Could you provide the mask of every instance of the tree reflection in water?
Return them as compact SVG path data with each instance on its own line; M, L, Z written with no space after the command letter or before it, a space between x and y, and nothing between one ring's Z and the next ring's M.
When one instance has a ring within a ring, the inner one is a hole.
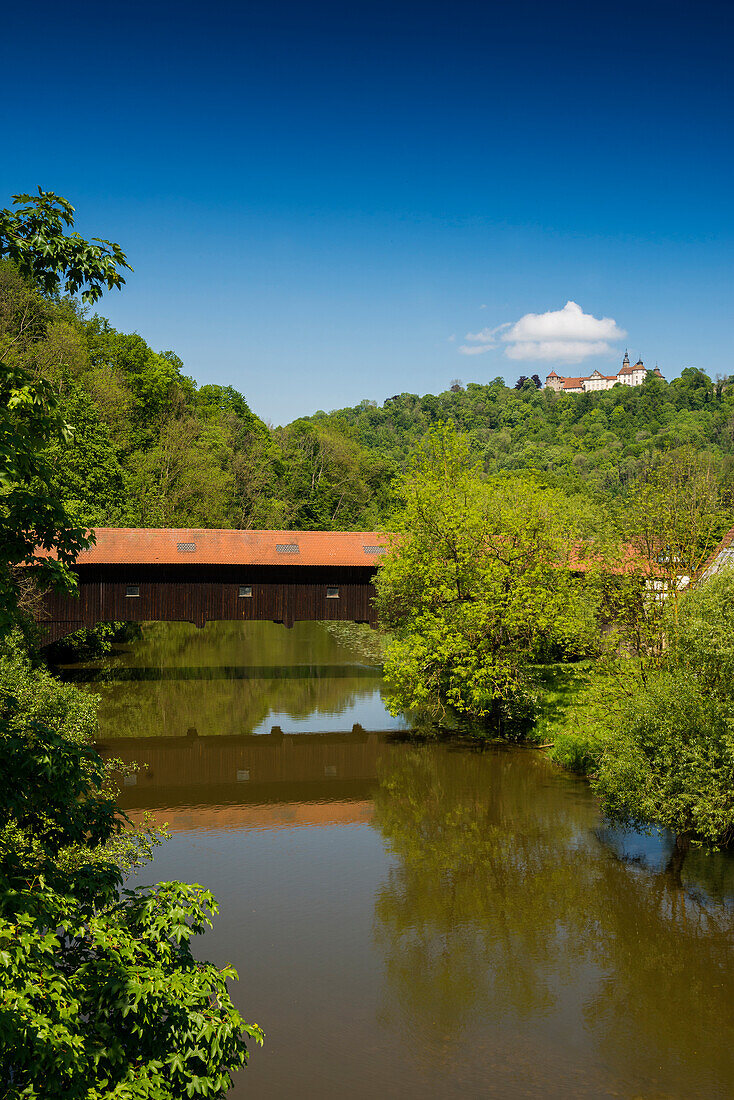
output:
M193 725L201 735L252 733L272 712L286 713L297 720L316 713L341 715L359 700L381 690L381 668L367 666L361 653L349 649L317 623L299 623L291 630L270 622L211 622L201 631L186 623L144 623L140 642L101 661L62 670L65 677L100 693L100 728L104 737L181 736Z
M540 1028L553 1014L573 1046L575 1029L584 1031L602 1065L628 1066L631 1077L653 1082L672 1096L730 1096L734 1087L734 1034L731 1028L733 920L730 906L672 888L668 877L622 862L596 838L597 813L591 795L579 782L558 773L537 752L512 750L476 752L467 768L467 751L429 744L383 756L375 819L396 861L375 902L375 938L386 960L382 1023L412 1033L436 1053L478 1026L510 1028L514 1033Z

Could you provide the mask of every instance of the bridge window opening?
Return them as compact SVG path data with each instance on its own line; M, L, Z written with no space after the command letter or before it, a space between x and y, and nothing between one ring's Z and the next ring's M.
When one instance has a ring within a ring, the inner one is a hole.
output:
M276 544L276 550L278 553L289 554L297 554L300 552L298 543L289 543L285 544Z
M177 549L179 553L192 553L196 551L196 543L192 542L189 543L181 542L177 544Z
M334 599L339 598L340 593L338 587L327 587L326 592L326 598L330 599Z
M140 597L140 590L139 585L126 585L126 598Z
M239 585L238 596L240 598L251 598L253 594L252 585Z

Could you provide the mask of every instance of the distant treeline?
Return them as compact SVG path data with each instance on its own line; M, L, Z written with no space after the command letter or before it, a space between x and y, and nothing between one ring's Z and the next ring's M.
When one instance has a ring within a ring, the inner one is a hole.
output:
M393 478L405 468L406 458L431 425L446 420L468 433L473 455L487 473L529 471L572 492L589 491L599 500L616 498L653 452L690 446L707 456L724 486L734 479L734 387L731 380L712 382L701 370L688 368L671 384L649 375L644 386L573 396L538 389L531 379L520 389L509 389L499 378L487 385L456 386L441 395L396 394L380 406L365 400L358 406L298 419L286 427L271 429L251 411L245 398L232 387L197 385L184 374L182 362L173 351L154 352L140 335L117 332L102 316L87 316L72 299L46 297L25 283L11 261L0 262L0 356L53 381L60 391L62 412L75 431L71 445L55 444L53 454L59 491L77 520L89 525L368 529L389 524L394 510Z
M233 388L209 385L199 387L184 374L182 360L172 351L154 352L140 335L120 333L100 316L87 317L74 300L45 296L25 282L11 262L0 262L0 360L26 366L34 377L48 377L58 391L60 410L75 432L71 443L55 444L52 453L59 493L76 520L90 525L294 528L357 528L377 524L389 498L390 467L360 446L355 430L328 422L302 422L272 431L250 409L244 397Z
M649 373L644 384L635 388L619 385L608 391L576 395L538 388L530 378L521 388L508 388L500 377L485 385L470 383L464 388L457 385L438 395L399 394L387 399L382 406L364 400L361 405L295 422L329 425L356 432L357 441L367 450L399 469L408 455L432 424L445 420L469 435L474 455L488 473L533 471L575 492L588 488L595 496L616 497L647 464L654 453L692 447L702 455L709 455L713 466L726 481L734 479L734 377L714 382L701 370L687 367L671 384Z

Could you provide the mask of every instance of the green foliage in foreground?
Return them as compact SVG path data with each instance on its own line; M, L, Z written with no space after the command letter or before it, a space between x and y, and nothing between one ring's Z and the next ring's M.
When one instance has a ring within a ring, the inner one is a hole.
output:
M145 1098L160 1100L222 1096L230 1084L230 1072L246 1064L246 1035L261 1042L261 1030L245 1022L231 1002L226 982L237 977L231 967L219 968L193 959L190 940L204 931L217 907L212 895L200 887L166 882L154 888L120 892L122 866L137 865L149 857L153 830L134 831L115 807L109 767L88 742L96 723L97 700L31 666L21 653L10 648L0 661L0 940L0 1094L10 1100L50 1098L95 1100Z
M536 486L529 480L483 479L470 461L467 440L446 425L431 432L416 453L402 485L404 509L399 521L401 532L377 574L377 593L381 619L393 632L386 651L385 672L392 709L410 709L442 720L448 710L473 719L499 719L503 735L520 735L529 716L529 663L548 656L578 655L596 648L596 589L589 579L581 582L564 566L577 544L586 518L564 494Z
M549 704L543 732L555 738L551 755L558 763L589 775L608 821L635 829L668 828L677 838L677 851L681 859L691 842L720 847L734 841L734 571L722 571L681 596L677 609L670 603L665 624L666 646L662 653L617 656L582 670L556 708Z
M75 294L81 290L83 303L93 303L100 298L105 287L120 289L125 281L120 269L132 270L119 244L98 238L89 243L76 233L65 231L74 225L74 208L68 200L51 192L45 192L39 187L37 195L18 194L13 196L14 209L0 209L0 259L11 259L31 283L38 286L49 296L60 293Z
M677 620L669 623L668 644L657 667L639 672L620 684L614 706L610 708L610 736L604 741L594 782L606 815L613 821L637 827L652 823L668 827L674 834L716 845L728 844L734 837L734 575L727 570L691 590L679 606Z
M0 1012L0 1050L4 1051L0 1079L6 1100L41 1098L99 1100L137 1098L219 1097L232 1085L229 1071L246 1063L245 1033L259 1042L259 1028L246 1024L231 1002L226 982L238 976L232 967L219 968L194 960L189 942L211 924L208 913L218 911L212 895L198 886L162 882L154 890L124 891L118 900L92 909L50 889L42 879L33 881L31 889L5 894L0 920L0 960L4 974Z
M128 819L116 810L109 768L92 746L98 700L58 683L46 672L34 669L12 635L0 653L0 1088L8 1100L89 1100L147 1098L159 1100L222 1096L247 1057L246 1036L262 1041L260 1029L245 1022L231 1003L226 984L235 971L194 961L189 942L207 927L217 904L202 887L169 882L152 889L121 892L122 872L148 859L156 830L131 828ZM38 197L15 196L19 210L0 213L0 286L0 636L20 620L24 588L16 569L71 587L68 565L84 544L91 485L97 495L119 483L119 464L98 427L82 388L70 378L66 363L79 347L79 315L70 303L50 303L49 296L63 289L72 294L86 286L83 301L96 301L104 286L121 286L119 267L128 267L119 246L64 234L63 226L74 223L69 202L41 191ZM87 445L87 478L71 446L72 437L57 396L64 383L70 388ZM56 551L57 562L36 561L37 546ZM162 377L176 368L160 360Z

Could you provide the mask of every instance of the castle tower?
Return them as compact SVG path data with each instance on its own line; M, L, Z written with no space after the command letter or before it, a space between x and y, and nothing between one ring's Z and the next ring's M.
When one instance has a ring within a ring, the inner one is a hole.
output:
M626 350L622 365L623 367L628 366L630 365L629 354L628 356L628 351Z

